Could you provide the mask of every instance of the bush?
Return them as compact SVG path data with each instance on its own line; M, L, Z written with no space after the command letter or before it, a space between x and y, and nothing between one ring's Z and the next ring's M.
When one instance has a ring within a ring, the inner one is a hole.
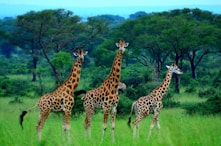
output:
M137 100L139 97L148 95L157 85L153 83L149 83L151 82L147 83L141 83L136 86L130 85L132 86L127 87L126 94L127 97L132 100Z
M32 87L28 81L24 80L14 79L10 79L7 77L2 77L4 78L0 78L0 84L1 96L11 96L15 95L17 96L21 96L28 95L26 94L32 90Z
M202 98L205 98L203 97L208 98L214 96L214 95L216 92L214 88L210 88L206 90L201 90L198 92L198 96Z
M126 92L126 96L132 100L136 100L137 98L136 91L137 90L132 87L127 87Z
M189 79L190 82L187 86L185 92L189 93L193 93L196 92L196 87L200 86L199 85L199 82L197 80L193 79Z
M192 82L193 84L194 80L191 76L191 74L186 73L182 75L181 78L181 84L184 86L189 86Z
M197 113L202 115L217 114L221 114L221 95L219 93L215 93L214 96L210 97L206 102L202 103L194 104L190 105L186 105L184 108L188 114L195 114Z
M117 111L119 114L124 114L128 115L130 112L132 103L134 102L132 101L127 97L123 94L121 96L120 94L120 99L118 104Z
M215 78L214 77L213 83L213 87L217 88L220 87L221 87L221 71L219 71L219 72Z
M9 103L10 104L20 103L18 104L23 103L23 100L22 100L17 97L15 97L14 100L10 100Z
M76 115L82 114L84 111L83 101L81 101L81 97L84 95L80 96L75 96L74 98L75 102L73 107L72 110L73 114Z
M163 101L163 106L164 108L168 108L179 107L180 106L180 102L174 101L173 97L172 99L173 95L173 91L172 93L171 90L168 90L164 96L163 95L162 103Z

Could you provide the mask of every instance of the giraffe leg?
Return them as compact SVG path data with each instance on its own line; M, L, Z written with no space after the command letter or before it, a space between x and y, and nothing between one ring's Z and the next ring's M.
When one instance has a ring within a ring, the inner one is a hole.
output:
M88 108L85 108L86 116L84 123L85 132L85 136L91 138L91 120L94 112L94 108L92 107Z
M134 125L133 132L133 136L134 138L138 138L139 136L139 123L137 123Z
M72 111L68 109L66 110L65 110L63 118L63 127L62 125L63 133L63 137L65 132L66 133L67 131L68 139L69 143L71 140L70 136L71 138L70 131L71 127L70 124L71 112Z
M115 140L114 129L115 131L115 121L117 110L117 106L113 106L112 108L111 115L111 121L112 135L112 142L116 141Z
M37 133L39 141L40 139L41 141L41 131L43 127L46 120L50 113L50 109L46 110L44 110L44 113L41 109L40 113L40 117L38 122L36 126Z
M108 106L109 107L105 107L104 110L104 119L103 124L102 137L102 141L103 141L106 129L107 125L107 122L110 111L110 107Z
M157 116L157 121L156 121L158 132L158 138L162 137L161 136L160 131L160 125L159 118Z
M153 119L152 117L152 121L149 131L148 138L149 140L153 127L154 129L154 124L157 122L158 131L160 127L158 119L159 112L154 112Z
M143 118L139 116L138 115L133 123L134 124L133 135L134 138L138 138L139 136L139 126L140 122Z
M134 138L138 138L139 136L139 125L140 121L146 117L149 113L148 109L147 111L143 110L140 109L139 111L136 107L135 111L136 115L136 118L134 122L132 123L135 125L134 129L134 133L133 134Z

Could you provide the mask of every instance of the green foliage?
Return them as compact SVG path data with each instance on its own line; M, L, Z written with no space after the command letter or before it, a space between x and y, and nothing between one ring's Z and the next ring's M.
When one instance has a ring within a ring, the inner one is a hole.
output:
M114 58L116 54L116 50L117 50L114 44L116 43L112 40L108 40L104 41L100 46L99 44L99 47L93 50L92 54L94 57L95 65L98 66L102 66L109 67L109 69L112 65ZM111 46L113 47L110 47Z
M13 96L15 95L20 96L24 96L28 94L32 89L33 91L33 86L31 86L31 85L28 81L24 80L16 79L11 79L7 77L1 77L0 80L0 84L1 96Z
M70 66L72 64L71 61L71 55L68 53L61 51L57 53L56 53L53 57L51 61L54 65L56 67L60 69L62 69L66 66Z
M106 14L104 15L100 15L96 17L102 19L103 19L107 21L109 24L107 25L111 28L115 27L120 24L124 22L125 20L125 18L118 15L110 15Z
M78 96L76 97L76 95L74 98L75 102L74 100L75 104L74 102L74 108L72 109L73 115L78 116L84 112L84 108L83 103L81 99L82 96Z
M185 106L184 108L185 108L187 113L190 114L195 114L197 113L202 115L217 114L221 114L221 95L217 93L215 93L212 97L208 98L209 99L205 102L201 103L190 104Z
M136 100L138 98L136 94L136 89L132 87L128 86L130 87L127 87L126 94L126 96L132 100Z
M213 88L209 88L205 90L201 90L198 92L198 96L202 98L208 98L214 96L214 95L216 92L217 91Z
M219 72L215 77L213 81L213 87L216 88L221 88L221 69Z
M117 109L117 113L123 115L131 113L130 112L131 106L133 101L132 101L126 96L124 95L126 94L121 94L119 95L120 97L120 101L119 101Z
M110 70L110 68L100 67L96 67L98 68L92 68L92 69L90 72L91 83L90 81L89 85L92 89L93 88L98 87L100 84L101 86L101 84L109 74Z
M70 54L66 52L61 51L57 53L56 53L51 60L51 61L58 71L59 71L61 78L65 78L64 77L64 75L67 71L67 69L69 73L70 71L70 69L73 63L72 58ZM63 79L61 79L63 80L65 79Z
M175 100L176 99L172 98L174 94L171 90L168 90L165 95L164 95L162 100L163 102L163 108L169 108L180 107L180 105L181 105L179 101L175 101Z
M195 89L199 86L199 82L198 81L191 78L189 80L190 82L186 87L185 91L188 93L192 93L196 92L197 89ZM182 80L186 80L184 79L182 78Z
M0 75L13 74L26 74L30 72L30 68L29 70L27 63L25 59L18 57L6 58L2 56L1 57L0 64L1 66L0 71Z
M186 105L184 108L186 109L187 113L192 114L198 113L203 115L214 114L221 114L221 96L220 91L219 80L220 78L219 74L218 74L213 81L213 83L214 87L211 87L207 89L201 90L199 91L198 96L202 98L207 98L207 100L205 102L192 104ZM212 79L207 79L210 80Z
M16 96L13 100L9 101L9 105L10 104L23 103L23 100L17 97Z

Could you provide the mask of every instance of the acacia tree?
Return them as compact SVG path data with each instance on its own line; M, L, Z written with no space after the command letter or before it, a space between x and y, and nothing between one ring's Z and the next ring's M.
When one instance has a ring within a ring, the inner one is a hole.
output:
M0 52L4 55L6 56L4 57L10 58L12 53L14 50L13 46L10 44L10 40L11 36L10 37L10 32L14 30L14 25L15 19L11 18L5 18L0 20Z
M115 36L122 36L129 40L130 45L133 49L133 55L136 60L145 66L152 64L154 64L156 71L157 76L159 77L162 65L168 60L172 60L182 68L184 59L188 59L192 70L193 78L195 78L197 66L205 55L212 50L216 50L215 45L219 39L220 35L216 35L221 31L217 28L215 21L219 23L220 21L217 16L213 18L213 15L209 12L204 12L198 9L185 9L181 10L177 9L169 12L155 13L136 18L136 19L127 21L120 26ZM176 91L179 92L180 88L180 76L175 75L176 81ZM216 25L212 25L214 22Z
M219 36L217 32L221 32L219 28L212 24L213 19L214 20L213 15L209 12L205 12L198 9L194 9L192 10L188 9L185 9L181 10L175 10L167 14L168 18L169 19L170 19L171 24L171 28L164 31L164 36L167 41L169 46L173 49L174 56L177 64L179 64L182 69L183 60L184 60L186 55L188 59L189 60L191 69L192 75L193 78L197 78L197 74L196 71L197 67L202 60L204 56L211 52L215 52L217 50L216 45L218 42L218 36ZM176 78L176 90L179 91L179 84L180 80L178 75Z
M81 31L82 27L80 23L80 17L73 15L73 12L62 9L58 9L56 10L45 10L38 12L34 12L32 11L26 14L17 17L17 23L18 29L14 33L16 37L16 41L21 48L29 49L32 55L33 61L33 80L35 80L36 74L37 61L38 61L40 55L42 55L47 61L51 67L55 75L56 80L55 82L58 86L60 79L60 75L58 70L51 60L53 54L57 53L62 50L70 50L72 43L72 41L76 40L78 35Z
M190 30L191 34L188 39L186 44L187 52L187 56L190 63L192 75L192 76L195 80L197 77L197 73L196 71L197 67L201 61L202 61L203 57L212 52L216 52L216 43L218 40L215 34L217 30L214 26L208 24L200 23L198 24Z
M142 52L146 52L147 55L141 54L140 57L145 58L146 61L148 57L152 59L151 63L155 64L154 65L155 70L156 74L155 75L156 79L159 79L162 67L164 64L167 58L171 52L171 49L166 46L164 38L162 36L162 32L166 29L170 28L170 21L168 20L163 16L157 15L153 15L155 16L149 16L141 18L140 23L143 24L143 34L142 34L136 38L138 39L136 45L140 46L140 48L144 48Z
M147 67L152 64L155 69L155 77L158 81L160 75L161 69L169 54L171 52L169 48L166 48L165 44L166 43L162 41L161 34L164 29L169 28L169 20L162 16L149 14L144 16L143 16L136 19L127 21L118 28L120 29L116 29L115 36L116 37L121 37L125 39L130 43L130 47L134 49L131 50L130 58L134 59L142 65Z
M36 81L36 71L37 65L41 52L39 44L38 44L36 35L37 31L35 26L33 22L32 21L36 19L35 16L35 12L32 11L22 16L18 16L16 20L16 28L12 33L11 42L15 45L19 46L21 48L26 52L30 53L32 58L32 81Z
M182 68L183 60L185 55L186 49L184 46L189 34L188 29L189 31L190 24L181 16L175 16L170 18L170 28L163 30L162 35L163 40L166 42L166 46L172 50L170 56L174 61L175 59L175 63L180 66L181 70ZM180 75L174 75L176 80L176 84L175 89L176 87L176 92L179 92L180 90Z

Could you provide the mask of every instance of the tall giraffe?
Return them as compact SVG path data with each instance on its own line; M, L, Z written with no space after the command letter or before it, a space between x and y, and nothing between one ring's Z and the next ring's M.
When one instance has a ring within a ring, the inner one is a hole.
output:
M166 76L163 82L148 95L146 96L140 97L137 101L133 102L131 109L130 116L128 121L128 125L130 126L132 113L134 108L136 116L135 122L134 120L133 123L135 126L134 131L134 135L136 138L139 134L138 130L140 121L145 118L148 114L153 114L152 122L150 128L148 136L148 139L151 134L151 130L153 129L155 123L157 124L158 132L160 128L160 125L158 117L161 108L163 107L162 102L163 95L164 95L169 87L171 80L173 72L174 73L178 74L182 74L182 71L178 68L176 64L172 63L170 66L166 66L168 69Z
M114 142L114 133L116 112L117 105L119 100L118 91L118 87L120 80L120 76L122 60L123 54L125 50L125 49L128 45L129 44L124 42L126 41L118 41L120 42L115 45L120 48L119 49L117 53L113 62L112 68L109 75L99 87L93 90L88 91L82 98L84 107L86 114L84 125L86 132L86 133L90 138L91 136L91 132L90 128L91 124L91 119L95 108L99 108L103 109L104 113L103 129L102 136L102 141L104 136L107 125L107 120L110 113L111 111L111 117L112 135L112 139Z
M23 129L23 124L22 126L24 116L30 111L38 106L39 106L40 113L40 117L36 127L39 140L41 140L41 131L45 122L51 111L57 112L62 111L64 112L63 121L63 131L68 131L68 138L70 142L70 119L72 108L74 104L74 99L72 95L74 91L77 87L80 79L80 76L82 64L84 60L84 57L87 53L88 52L83 50L85 49L78 49L77 51L73 53L77 58L77 59L73 65L72 68L71 72L68 78L53 92L43 95L34 106L27 110L22 112L20 116L20 123Z

